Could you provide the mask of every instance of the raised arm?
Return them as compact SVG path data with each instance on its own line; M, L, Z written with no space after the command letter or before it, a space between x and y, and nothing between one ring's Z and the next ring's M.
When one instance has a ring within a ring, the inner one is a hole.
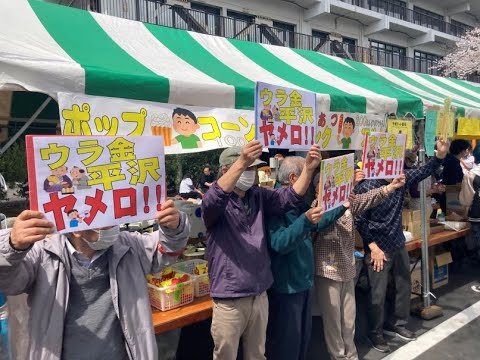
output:
M296 194L303 196L306 192L311 182L313 174L319 167L321 159L320 149L319 145L314 144L310 149L305 160L305 164L301 174L298 179L292 187Z
M434 174L434 173L441 165L447 154L449 147L448 143L442 140L436 142L437 152L434 159L430 161L425 165L417 169L413 169L405 170L406 180L406 186L409 187L413 184L421 181Z

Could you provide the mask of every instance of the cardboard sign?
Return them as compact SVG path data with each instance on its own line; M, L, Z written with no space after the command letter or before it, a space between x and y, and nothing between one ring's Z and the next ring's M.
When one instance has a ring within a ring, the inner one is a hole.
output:
M26 139L31 208L45 213L46 218L54 223L59 234L145 220L154 218L165 198L165 167L163 137L125 137L103 136L82 137L74 136L27 136Z
M81 94L59 93L60 124L63 135L69 135L150 136L164 137L165 154L191 153L234 146L242 146L255 138L254 112L250 110L242 110L189 106L123 99L119 98L99 97Z
M319 202L324 210L325 211L330 211L344 204L348 199L353 189L354 171L354 154L349 154L343 156L322 160L321 165L320 178L320 189Z
M387 125L385 116L380 114L364 114L354 113L332 112L325 113L321 112L318 117L318 128L316 141L323 150L363 150L365 135L371 132L379 132L386 131Z
M406 149L412 149L413 145L413 124L411 120L389 119L387 122L387 132L395 134L406 134Z
M316 97L315 93L263 83L257 83L256 90L255 108L256 138L261 141L264 147L271 148L281 148L293 150L307 150L314 144L317 130L316 113Z
M427 111L425 119L425 148L427 156L431 157L435 155L434 151L435 147L436 134L437 122L437 112L433 111Z
M380 133L376 132L366 136L365 146L362 159L364 172L365 172L365 179L387 179L396 178L403 173L405 152L406 136L405 134Z

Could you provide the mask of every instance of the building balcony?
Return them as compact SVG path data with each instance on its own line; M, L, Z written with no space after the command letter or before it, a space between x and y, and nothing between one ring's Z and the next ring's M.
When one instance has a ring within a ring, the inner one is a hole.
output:
M74 0L71 6L82 9L128 19L169 27L229 38L260 43L314 51L329 55L370 64L423 73L438 75L436 70L431 68L437 63L429 60L408 57L377 49L357 46L350 43L344 43L324 37L312 36L253 22L246 21L230 17L226 17L206 12L194 10L172 5L167 5L161 0ZM480 80L473 77L469 80Z

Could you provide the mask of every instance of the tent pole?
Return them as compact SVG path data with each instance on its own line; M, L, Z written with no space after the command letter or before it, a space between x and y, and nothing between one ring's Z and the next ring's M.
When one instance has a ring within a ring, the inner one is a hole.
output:
M49 95L36 111L30 118L20 129L0 150L0 156L4 154L8 149L24 132L31 124L34 120L35 121L40 114L44 109L50 102L52 99Z
M428 221L426 211L426 188L425 181L421 181L419 185L420 185L420 195L421 225L422 263L421 267L422 277L422 285L423 304L424 308L430 307L430 292L429 269L429 253L428 255L429 248L428 243L427 224L426 222ZM419 150L419 158L420 166L425 166L425 148L423 144L422 144Z
M420 188L421 231L421 246L422 262L421 266L422 280L422 292L423 304L413 309L413 312L420 316L425 320L429 320L443 315L442 308L436 305L431 306L430 296L432 295L430 291L429 264L429 250L427 221L429 221L426 212L426 203L427 199L426 194L426 188L425 181L421 181L419 184ZM426 118L421 121L419 134L420 132L419 165L421 166L425 166L425 155L424 132Z

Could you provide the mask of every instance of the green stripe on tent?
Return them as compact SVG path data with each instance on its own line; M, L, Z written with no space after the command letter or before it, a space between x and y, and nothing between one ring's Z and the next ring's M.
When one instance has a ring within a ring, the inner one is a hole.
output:
M424 85L417 82L411 78L407 76L401 71L396 69L386 68L384 69L387 71L398 78L403 80L403 81L407 82L423 91L441 98L446 100L447 96L437 92L437 91L431 89ZM465 103L454 98L453 99L457 104L461 104L463 106L467 108L471 108L473 106Z
M43 25L54 39L69 55L75 61L85 69L86 77L86 94L163 102L168 102L169 94L169 80L154 73L134 59L116 44L103 30L88 12L33 0L29 0L30 5Z
M480 98L480 87L473 85L467 81L453 78L448 77L447 79L450 81L454 82L459 85L467 89L475 92L479 94L479 100Z
M302 88L321 94L329 94L331 99L330 108L331 111L344 111L366 113L366 101L365 97L347 93L330 86L310 77L289 65L275 56L258 43L249 42L232 39L227 40L253 61L266 70L285 80Z
M196 41L188 32L170 28L158 26L150 24L145 24L146 28L163 44L174 53L192 66L220 82L226 83L235 87L235 107L238 108L250 109L254 108L255 90L255 82L252 81L239 74L224 64L212 55ZM185 74L186 78L189 75Z
M396 88L385 86L384 81L375 81L358 70L361 69L352 69L351 67L342 64L328 57L318 53L310 51L297 49L291 49L301 56L315 65L353 84L378 94L397 99L398 105L397 112L399 116L402 116L408 112L414 113L423 113L423 104L420 98L406 93ZM352 65L352 61L345 60L348 65Z
M417 73L415 74L420 76L426 80L432 83L453 93L470 100L476 103L480 103L480 94L476 97L464 92L445 83L439 80L433 76L426 74ZM472 108L472 105L468 106Z

